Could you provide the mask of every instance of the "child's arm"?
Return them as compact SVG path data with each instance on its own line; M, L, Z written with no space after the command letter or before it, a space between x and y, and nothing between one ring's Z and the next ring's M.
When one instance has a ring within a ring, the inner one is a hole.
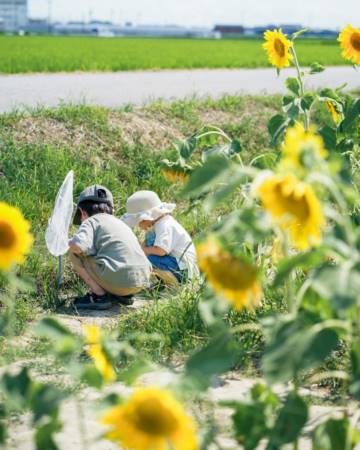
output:
M68 243L70 252L76 254L83 254L87 256L94 255L96 254L96 250L94 246L94 239L95 233L94 226L91 220L87 220L81 224L76 234L70 239Z
M169 254L171 250L172 232L171 228L166 225L167 224L157 223L155 226L155 237L153 245L144 248L144 251L147 256L153 255L160 256L165 256Z
M148 256L153 255L160 256L164 256L168 254L165 250L160 247L156 246L152 246L148 247L144 246L143 249L144 253Z
M74 254L79 254L83 253L82 249L77 245L70 240L69 243L69 251Z

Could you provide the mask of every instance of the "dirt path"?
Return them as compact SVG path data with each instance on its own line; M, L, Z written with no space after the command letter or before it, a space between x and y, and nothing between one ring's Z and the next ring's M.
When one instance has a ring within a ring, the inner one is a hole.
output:
M79 430L79 404L83 419L88 450L115 450L118 446L101 438L105 430L99 422L100 413L98 408L99 393L91 389L85 389L80 393L78 402L73 398L63 403L61 417L64 422L64 429L57 435L56 440L60 448L65 450L82 449L82 438ZM244 379L225 378L220 380L209 391L210 400L214 403L223 400L244 400L250 388L257 382L262 380L242 378ZM300 443L301 450L311 450L311 445L309 435L316 426L330 417L338 417L342 415L344 408L338 407L311 405L310 410L310 417L305 429L305 436ZM7 450L35 450L32 441L32 431L28 415L24 415L11 428ZM235 440L224 431L229 429L231 421L231 410L224 408L215 407L215 417L222 431L219 440L223 449L241 449ZM164 386L172 379L173 375L164 371L146 374L140 382L144 385L157 385ZM132 390L119 382L110 388L107 393L115 392L121 395L128 395ZM277 392L281 395L286 395L286 390L278 387ZM355 404L351 411L351 417L357 412ZM262 443L258 449L264 449L266 443Z
M120 447L102 438L105 429L99 422L99 403L102 393L90 388L86 388L79 392L77 397L72 397L63 403L61 409L61 418L64 424L63 430L55 436L60 449L72 450L85 448L89 450L114 450ZM72 331L78 334L82 333L82 325L86 323L93 324L104 327L116 324L120 314L128 314L146 305L149 300L137 299L131 307L116 306L106 311L87 311L78 315L64 313L56 314L57 318ZM245 400L253 384L264 380L243 377L237 372L231 372L216 380L208 392L208 398L213 405L224 400ZM32 440L33 433L29 413L12 420L9 430L8 450L35 450ZM311 450L310 434L317 425L330 417L339 417L343 412L343 408L323 405L310 405L310 417L305 429L305 436L300 443L301 450ZM229 434L232 410L215 406L215 418L220 430L219 442L224 450L233 450L241 448ZM165 370L144 374L138 382L144 386L153 385L164 387L171 383L177 375ZM313 398L318 398L321 404L327 395L316 388L312 389L302 389L301 395ZM132 389L121 383L117 383L106 389L106 393L115 392L121 395L128 395ZM292 388L277 385L274 389L278 395L283 396ZM83 446L84 436L79 431L82 425L85 430L86 447ZM356 411L356 404L350 407L351 412L350 416L354 418ZM259 450L265 449L266 442L259 445ZM22 364L17 364L19 369ZM360 450L359 445L356 450Z
M218 69L143 71L131 72L96 73L74 73L7 75L0 75L0 112L7 112L19 107L56 106L62 101L75 103L84 102L91 104L114 108L129 104L142 105L152 100L161 99L167 100L188 97L193 95L218 97L228 94L246 94L259 95L264 93L273 94L285 92L284 81L286 77L295 75L294 69L284 69L278 78L274 69ZM359 73L349 66L343 67L329 67L323 73L310 77L308 83L309 87L317 89L326 86L335 88L347 82L347 89L354 89L360 87L360 80Z
M136 310L145 306L149 303L149 300L137 298L135 298L134 302L131 306L115 305L110 310L98 311L86 310L77 312L72 310L65 313L58 313L54 316L65 326L71 331L78 334L83 334L83 324L96 325L100 327L110 327L118 322L120 315L129 314Z

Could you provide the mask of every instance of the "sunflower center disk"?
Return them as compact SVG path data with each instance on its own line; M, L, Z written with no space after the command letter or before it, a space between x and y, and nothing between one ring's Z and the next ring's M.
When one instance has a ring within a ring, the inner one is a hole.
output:
M275 39L274 43L274 47L276 52L280 57L284 57L285 55L285 47L283 43L280 39Z
M360 33L353 33L350 40L351 40L351 44L354 49L358 51L360 51Z
M209 267L210 265L213 280L222 285L227 289L236 290L245 290L251 287L256 280L256 270L250 266L228 255L224 255L224 256L214 259L209 260Z
M136 416L136 427L147 434L161 436L167 436L177 429L177 421L173 414L156 399L146 399L137 407Z
M279 201L283 207L284 213L288 213L296 217L300 221L305 221L309 216L310 212L308 203L305 195L297 196L294 192L290 192L289 195L285 195L281 192L281 188L282 187L278 186L278 194Z
M0 249L8 249L10 248L15 244L16 240L16 236L13 229L9 223L0 221Z

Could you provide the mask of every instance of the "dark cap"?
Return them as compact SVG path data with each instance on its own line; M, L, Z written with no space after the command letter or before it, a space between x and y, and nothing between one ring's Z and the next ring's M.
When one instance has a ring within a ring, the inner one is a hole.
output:
M105 203L113 208L114 206L113 198L112 194L106 187L99 185L93 185L88 187L83 191L82 191L80 195L77 203L77 207L74 218L73 222L76 226L81 224L81 216L79 207L78 207L81 202L87 201L97 203Z

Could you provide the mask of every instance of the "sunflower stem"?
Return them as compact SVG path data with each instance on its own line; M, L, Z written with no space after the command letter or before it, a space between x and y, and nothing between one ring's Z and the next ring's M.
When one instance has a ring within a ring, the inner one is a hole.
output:
M196 139L200 139L207 136L212 135L217 135L222 137L230 142L232 141L232 140L226 133L221 130L214 130L216 131L211 130L203 133L196 136L198 138Z
M81 402L81 400L77 394L75 397L75 403L77 412L78 422L79 432L80 436L80 440L81 450L87 450L88 448L87 444L86 431L85 422L84 411Z
M299 392L299 381L297 377L298 376L295 376L294 383L294 392L297 396ZM293 450L299 450L299 440L298 436L297 436L294 442L293 448L295 449Z
M287 302L288 312L291 314L295 313L297 308L297 304L295 294L295 273L292 271L285 284L286 302ZM286 232L281 232L281 239L284 258L290 257L290 249L288 237Z
M304 83L296 51L294 45L290 48L290 49L292 56L293 54L295 69L296 67L298 82L299 80L300 92L300 97L303 98L305 94ZM304 110L304 127L306 131L308 131L310 126L310 120L309 115L307 110Z

